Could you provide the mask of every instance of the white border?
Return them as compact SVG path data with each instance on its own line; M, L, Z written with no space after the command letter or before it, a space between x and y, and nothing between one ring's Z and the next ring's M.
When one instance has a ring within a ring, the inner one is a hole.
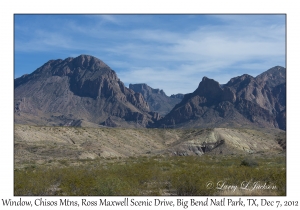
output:
M0 20L1 32L0 47L1 45L1 80L0 84L1 96L1 107L0 111L1 121L1 143L0 152L1 156L0 161L1 166L0 185L0 203L2 198L18 198L13 196L13 77L13 14L18 13L101 13L148 13L152 14L157 13L218 13L276 13L287 14L287 105L287 170L287 197L268 197L269 200L299 200L298 190L300 186L298 179L300 173L298 161L299 155L298 149L300 139L298 130L299 116L299 77L298 73L299 69L299 25L300 19L298 5L296 1L255 0L249 1L231 0L221 1L186 1L142 1L138 0L116 1L111 0L106 2L84 0L86 1L62 1L55 0L49 1L17 0L13 1L3 0L0 4L1 16ZM26 199L31 200L36 198L25 197ZM78 196L71 199L79 200ZM176 198L167 198L174 200Z

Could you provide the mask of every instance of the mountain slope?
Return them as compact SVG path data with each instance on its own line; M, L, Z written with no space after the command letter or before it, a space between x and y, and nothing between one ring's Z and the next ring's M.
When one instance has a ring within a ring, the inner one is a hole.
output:
M275 67L254 78L248 74L233 78L227 84L220 86L219 83L206 77L203 78L198 87L193 93L186 94L181 102L174 107L173 110L157 123L156 126L161 127L249 127L264 127L286 129L285 119L286 121L286 97L285 68L281 67Z
M204 77L197 88L193 93L173 95L169 97L161 90L152 88L145 84L130 84L130 88L125 87L112 69L102 61L92 56L82 55L75 58L53 60L49 61L32 73L15 79L14 86L14 101L15 123L22 124L52 125L95 127L103 126L116 127L170 127L174 128L191 127L261 127L286 129L286 69L278 66L274 67L255 77L246 74L231 79L227 84L221 85L212 79ZM161 118L160 113L166 117Z
M124 84L119 80L115 72L102 61L92 56L82 55L75 58L68 58L64 60L50 60L31 74L15 79L15 123L27 123L47 125L77 125L86 124L97 126L101 124L105 125L107 121L112 121L116 126L135 127L144 127L159 119L159 115L151 112L147 103L140 93L136 93L130 89L126 88Z

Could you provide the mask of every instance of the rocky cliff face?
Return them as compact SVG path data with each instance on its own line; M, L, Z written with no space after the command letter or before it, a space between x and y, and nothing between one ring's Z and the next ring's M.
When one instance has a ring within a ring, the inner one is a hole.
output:
M233 78L227 84L220 86L219 83L206 77L203 78L198 87L193 93L186 94L180 103L175 106L173 110L156 124L160 127L218 127L222 126L229 127L249 127L256 126L286 129L286 97L285 68L281 67L275 67L254 78L248 74Z
M31 74L23 76L15 80L15 123L22 123L26 122L36 124L65 125L68 121L77 120L91 122L95 124L110 124L124 126L133 126L144 127L161 118L150 111L149 106L143 97L141 93L137 93L130 89L126 88L124 84L119 80L115 72L102 61L94 57L86 55L82 55L75 58L68 58L64 60L52 60L46 63Z
M182 98L179 97L181 96L171 98L166 95L163 90L158 89L154 89L149 86L146 84L130 84L128 87L134 91L142 94L144 98L147 102L151 111L157 112L162 116L163 116L170 112L175 105L180 102Z

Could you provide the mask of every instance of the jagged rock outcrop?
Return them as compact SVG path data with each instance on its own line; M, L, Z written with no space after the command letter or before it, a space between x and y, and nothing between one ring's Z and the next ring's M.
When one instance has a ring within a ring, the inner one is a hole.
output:
M149 106L143 97L141 93L137 93L132 90L127 88L119 79L114 71L102 61L92 56L82 55L75 58L68 58L64 60L50 60L31 74L25 75L16 79L14 84L15 90L15 123L30 123L37 124L56 125L64 123L69 120L79 120L90 122L97 124L119 124L122 126L137 126L136 119L140 120L139 126L144 127L154 122L158 117L152 112L150 112ZM64 119L60 119L55 116L73 116L73 118ZM110 123L112 122L109 116L114 117L114 123Z
M259 75L255 78L258 83L267 85L268 86L271 88L273 88L278 85L286 83L286 68L280 66L276 66L272 68L271 68L268 70Z
M178 94L173 94L169 97L172 98L177 98L182 100L184 96L185 95L180 93Z
M179 97L181 96L175 97L169 97L165 94L163 90L158 89L154 89L149 86L146 84L130 84L128 87L134 91L142 94L144 98L147 102L151 111L156 112L157 112L162 116L163 116L170 112L175 105L180 102L182 98Z
M155 126L164 127L218 127L222 126L229 127L250 127L254 126L286 129L286 97L285 68L281 67L275 67L254 78L254 77L245 74L241 76L233 78L226 84L221 86L219 83L206 77L203 78L198 87L193 93L185 94L181 102L174 107L171 112L158 122Z

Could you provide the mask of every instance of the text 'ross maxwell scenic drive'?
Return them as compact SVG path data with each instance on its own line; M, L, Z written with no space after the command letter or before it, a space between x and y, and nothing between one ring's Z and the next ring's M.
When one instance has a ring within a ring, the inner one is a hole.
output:
M194 92L185 94L179 93L168 97L162 89L154 89L144 83L125 85L111 68L101 60L88 54L64 59L50 60L30 74L26 74L14 80L14 156L15 160L14 183L14 195L286 195L286 68L279 66L273 67L255 77L245 74L232 78L225 84L220 84L216 81L207 77L199 78L199 85Z

